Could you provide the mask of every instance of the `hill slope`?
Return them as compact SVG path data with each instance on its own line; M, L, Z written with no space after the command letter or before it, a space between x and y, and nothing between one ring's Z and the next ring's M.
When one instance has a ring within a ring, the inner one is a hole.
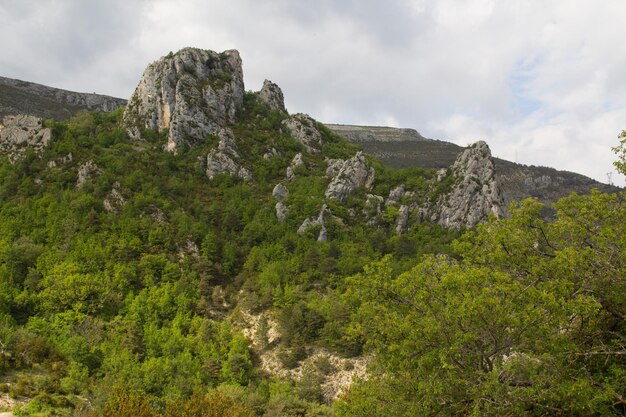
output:
M66 120L81 110L109 112L126 104L126 100L97 94L82 93L59 89L21 80L0 77L0 119L6 115L28 114L44 118L53 118L57 120Z
M386 165L398 168L412 167L433 168L448 168L462 151L462 147L449 142L424 138L416 130L398 128L371 126L362 126L327 124L330 129L343 136L351 142L356 143L363 147L364 151L377 158ZM504 196L505 207L513 200L519 201L529 197L534 197L544 204L550 206L559 199L575 192L584 194L595 188L603 192L617 192L619 188L598 182L583 175L567 171L560 171L553 168L519 164L494 157L496 177Z

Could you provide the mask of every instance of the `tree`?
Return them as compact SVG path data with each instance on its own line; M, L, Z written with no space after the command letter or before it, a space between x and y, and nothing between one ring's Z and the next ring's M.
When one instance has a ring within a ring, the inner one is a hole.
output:
M541 205L530 200L512 209L511 219L493 220L468 233L454 244L460 261L444 256L427 256L413 270L394 276L390 257L371 265L350 284L360 323L355 330L365 338L368 348L376 352L379 372L375 372L371 380L356 387L339 408L344 415L363 415L365 409L374 410L371 415L527 415L565 414L570 415L616 415L624 412L626 356L626 263L623 254L626 249L626 205L622 197L594 192L588 196L573 195L557 204L557 221L546 224L540 217Z
M618 135L618 139L620 139L620 142L618 146L611 148L618 156L618 160L614 162L614 165L620 173L626 175L626 131L624 130Z

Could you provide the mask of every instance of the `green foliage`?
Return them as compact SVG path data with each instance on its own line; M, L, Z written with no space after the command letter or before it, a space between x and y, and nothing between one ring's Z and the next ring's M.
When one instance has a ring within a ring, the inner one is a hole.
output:
M626 131L623 130L618 136L618 139L620 139L619 145L611 149L618 155L618 160L614 162L614 164L618 171L626 176Z
M410 219L411 228L400 235L394 231L399 205L386 205L375 227L365 225L364 190L343 202L326 202L325 158L349 158L357 150L320 124L324 144L319 154L304 154L305 165L298 168L294 180L284 181L285 170L302 145L282 131L286 114L269 109L254 93L247 93L233 129L243 164L253 170L253 180L245 183L226 174L209 181L199 160L216 144L216 137L175 155L161 151L167 132L145 132L146 142L130 141L120 126L121 110L110 114L84 113L67 122L46 121L54 136L41 159L33 153L14 166L0 158L0 377L11 383L10 393L37 399L17 413L81 414L106 415L280 415L325 416L335 412L324 404L320 384L334 369L329 359L306 365L297 381L273 380L258 369L259 359L239 330L235 310L263 314L255 336L262 351L273 349L286 368L297 368L315 348L348 357L374 353L370 378L357 384L334 409L341 415L615 415L623 412L624 385L625 233L624 195L571 196L555 205L556 221L548 223L540 219L541 206L531 200L512 207L511 218L490 222L464 234ZM370 161L377 171L373 192L384 197L400 183L418 199L437 199L457 181L449 174L432 190L428 185L435 172L415 168L395 170ZM325 202L333 215L326 216L327 242L317 242L318 230L296 233L303 220L317 215ZM272 188L280 181L288 187L288 213L283 223L276 219ZM78 190L76 184L78 167L91 160L102 170ZM104 202L115 188L126 202L110 212ZM277 320L281 336L270 345L270 317ZM411 196L398 203L412 204Z
M623 411L621 403L626 387L623 382L626 299L626 267L620 254L626 247L624 196L608 195L595 192L588 196L572 195L556 204L557 220L549 224L540 219L541 205L531 200L511 209L511 219L491 221L466 234L454 244L460 261L444 256L427 256L412 270L399 274L394 271L389 257L371 265L351 280L349 296L357 307L359 320L353 330L366 339L366 346L375 352L381 369L371 380L358 385L338 407L340 415L542 415L550 414L585 415L620 415Z

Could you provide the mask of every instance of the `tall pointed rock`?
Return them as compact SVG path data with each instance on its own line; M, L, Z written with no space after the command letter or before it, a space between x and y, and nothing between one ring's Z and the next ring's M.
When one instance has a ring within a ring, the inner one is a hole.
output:
M235 122L236 111L243 105L244 88L241 58L237 50L230 50L219 53L212 51L193 48L186 48L174 54L170 54L154 62L147 67L125 110L123 119L125 127L132 138L142 139L142 130L149 129L161 131L168 129L166 150L174 151L181 146L191 146L202 143L208 135L216 133L219 129Z

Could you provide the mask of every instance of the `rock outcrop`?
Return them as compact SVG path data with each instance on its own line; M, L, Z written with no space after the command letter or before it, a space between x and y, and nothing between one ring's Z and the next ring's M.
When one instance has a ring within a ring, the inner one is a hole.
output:
M95 176L101 173L102 169L95 164L94 161L90 160L79 166L78 171L78 175L76 183L76 188L82 188L86 182L90 180Z
M282 122L283 126L286 128L290 135L300 142L308 153L319 153L322 145L322 137L321 133L317 127L315 120L308 115L299 113L291 116Z
M289 207L284 202L287 198L289 196L289 192L286 186L280 183L275 186L273 190L272 195L277 202L275 206L276 215L279 221L282 222L285 220L287 215L289 211Z
M213 179L217 174L224 173L228 173L233 176L238 177L246 181L251 180L252 176L249 170L241 166L236 161L239 157L236 142L233 132L227 128L222 128L216 133L220 140L217 148L211 150L207 156L206 167L206 174L209 179Z
M7 155L10 162L14 163L25 155L28 149L32 149L39 155L47 145L51 137L51 129L43 127L41 118L28 115L18 115L16 116L5 116L0 127L0 153Z
M292 159L292 160L289 166L287 167L286 172L286 179L290 181L294 179L296 175L295 174L295 169L299 167L304 165L304 161L303 158L302 153L297 153Z
M287 113L284 103L284 97L282 91L278 85L266 79L261 90L260 89L259 98L260 100L265 103L273 110L282 112Z
M496 179L494 164L489 147L484 141L479 141L463 151L452 166L448 175L452 175L454 179L451 189L440 196L431 213L431 220L441 225L456 229L463 227L471 228L481 221L485 220L491 213L500 218L503 214L503 198ZM439 181L445 181L449 177L445 177Z
M119 190L120 186L120 182L115 182L111 190L106 197L103 202L103 206L105 210L111 213L117 213L121 211L126 204L126 200L123 196Z
M219 53L213 51L190 48L185 48L175 54L171 54L158 60L147 67L125 110L123 119L129 135L135 139L140 139L142 129L168 130L166 149L173 152L182 145L191 146L204 141L208 135L235 121L236 112L243 104L244 89L242 64L238 51L230 50Z
M355 193L358 189L363 187L368 190L372 187L375 177L375 173L374 168L370 167L363 153L359 151L354 157L343 162L342 166L333 177L325 192L325 197L331 199L337 199L341 201L345 200L347 196ZM336 170L337 160L332 160Z
M327 233L325 221L325 216L329 215L330 212L326 204L324 204L321 209L317 216L313 216L304 220L300 226L297 231L298 234L302 234L312 228L320 227L320 231L317 240L320 241L327 241Z

